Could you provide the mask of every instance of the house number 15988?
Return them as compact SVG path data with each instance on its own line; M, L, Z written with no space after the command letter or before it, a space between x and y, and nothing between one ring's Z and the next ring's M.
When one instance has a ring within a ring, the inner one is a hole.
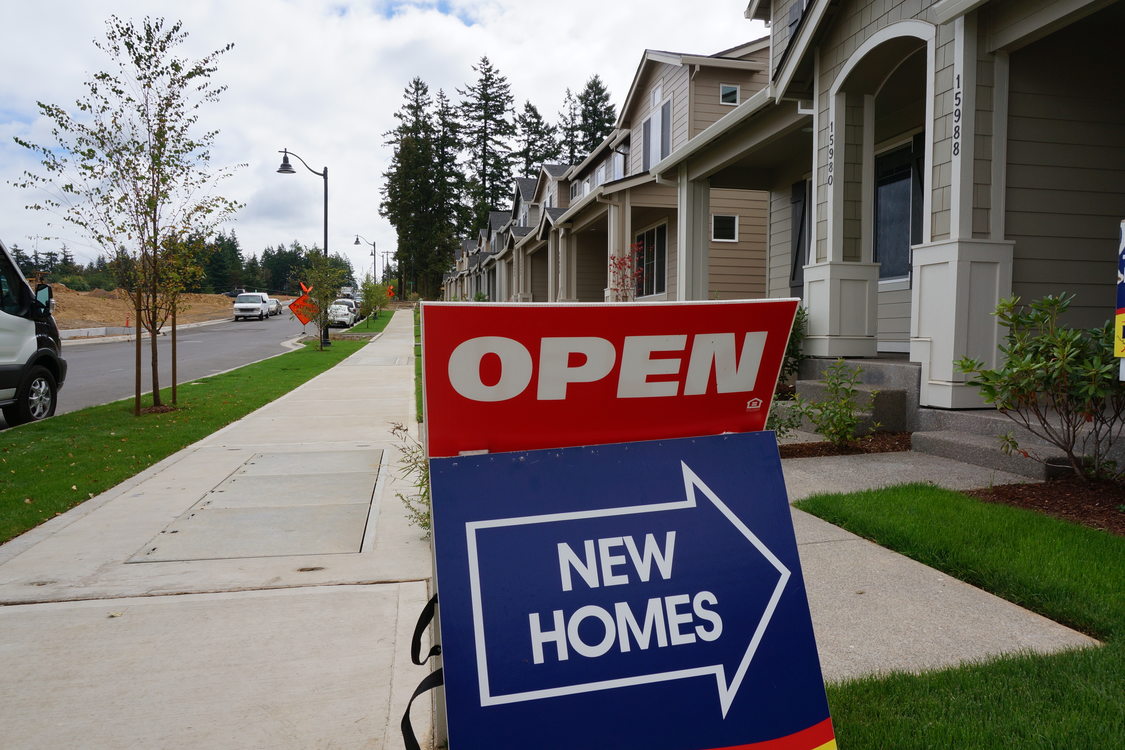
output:
M952 154L956 157L960 156L962 133L962 104L963 98L962 93L961 74L955 75L954 101L953 124L953 136Z

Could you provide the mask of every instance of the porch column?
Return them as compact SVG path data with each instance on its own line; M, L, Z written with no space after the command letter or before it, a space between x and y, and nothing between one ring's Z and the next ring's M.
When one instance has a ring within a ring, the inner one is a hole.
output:
M935 151L935 162L949 164L949 205L933 205L934 230L947 235L914 247L910 358L921 364L920 405L947 408L977 408L985 405L976 388L965 385L967 378L952 362L965 356L980 359L990 368L1001 364L999 348L1005 333L992 314L1001 298L1011 296L1014 243L1003 237L1003 166L1006 162L1007 78L1006 58L993 59L990 86L978 87L977 15L971 14L954 21L952 96L937 99L935 118L947 117L952 125L948 146ZM977 102L977 94L991 90L991 101ZM981 159L992 163L982 170ZM984 177L991 185L979 184Z
M567 232L564 228L550 233L546 250L547 254L547 302L557 301L561 285L559 257L562 253L562 248L566 241Z
M815 261L804 267L804 298L809 312L808 331L804 346L805 354L818 357L874 357L877 351L877 302L879 266L871 261L869 246L865 247L864 207L865 195L863 180L870 158L871 101L869 97L841 92L832 97L825 124L816 135L825 147L816 194L825 196L824 202L814 203L811 239ZM819 153L818 144L814 143L814 153Z
M680 165L677 186L677 198L678 212L676 256L676 279L675 300L705 300L708 296L710 201L710 182L688 180L687 165Z

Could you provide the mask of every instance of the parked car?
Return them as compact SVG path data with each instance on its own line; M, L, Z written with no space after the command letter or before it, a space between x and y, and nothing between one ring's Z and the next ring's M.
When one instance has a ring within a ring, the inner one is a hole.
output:
M336 299L328 310L328 327L341 326L347 328L353 326L356 321L356 309L353 301L345 299Z
M58 329L52 315L52 290L47 284L40 284L33 291L5 246L0 241L0 408L9 426L45 419L55 413L58 393L65 380L67 365L61 354L61 342Z
M267 297L268 311L271 316L279 315L283 309L281 301L275 298Z
M238 295L234 300L233 305L234 321L244 318L256 317L260 320L268 319L270 314L269 309L268 295L260 292L249 292Z
M245 293L246 289L237 288L239 289L233 289L229 291L221 293L225 296L233 298L237 297L241 294Z

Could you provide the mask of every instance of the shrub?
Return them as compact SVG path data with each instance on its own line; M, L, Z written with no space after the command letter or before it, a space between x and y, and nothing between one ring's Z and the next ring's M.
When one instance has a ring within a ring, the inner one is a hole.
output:
M812 402L798 396L794 399L792 409L812 423L816 431L835 445L841 447L849 445L859 437L858 430L860 419L857 401L858 390L856 386L863 369L857 367L850 367L841 358L825 369L824 380L828 393L828 399L818 402ZM867 408L875 398L873 392ZM875 423L871 429L879 427Z
M804 339L807 331L808 313L807 308L798 306L784 356L780 374L779 382L787 381L798 376L800 364L805 358L802 352Z
M419 527L424 533L424 537L428 538L431 532L431 512L429 466L424 447L413 437L405 426L399 423L392 423L391 432L397 442L402 455L398 468L400 477L409 481L414 491L407 494L396 492L395 496L402 502L406 510L407 519L410 524Z
M960 370L975 377L968 384L978 386L983 399L1032 434L1061 450L1077 475L1084 478L1111 477L1119 473L1107 454L1125 426L1125 385L1118 380L1118 361L1113 355L1113 324L1089 329L1075 329L1060 324L1059 320L1074 299L1074 294L1049 295L1022 307L1018 296L1001 300L994 314L1007 329L1006 344L1000 347L1005 363L997 369L986 369L980 360L965 357L955 362ZM1012 433L1001 437L1004 453L1016 452L1042 462L1045 457L1020 447Z

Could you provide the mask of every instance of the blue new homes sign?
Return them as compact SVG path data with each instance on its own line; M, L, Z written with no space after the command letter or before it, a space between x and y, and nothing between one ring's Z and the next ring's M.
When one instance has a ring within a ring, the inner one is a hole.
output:
M454 750L580 748L667 750L758 747L803 750L835 747L774 436L770 432L435 459L431 461L435 543L450 748Z

